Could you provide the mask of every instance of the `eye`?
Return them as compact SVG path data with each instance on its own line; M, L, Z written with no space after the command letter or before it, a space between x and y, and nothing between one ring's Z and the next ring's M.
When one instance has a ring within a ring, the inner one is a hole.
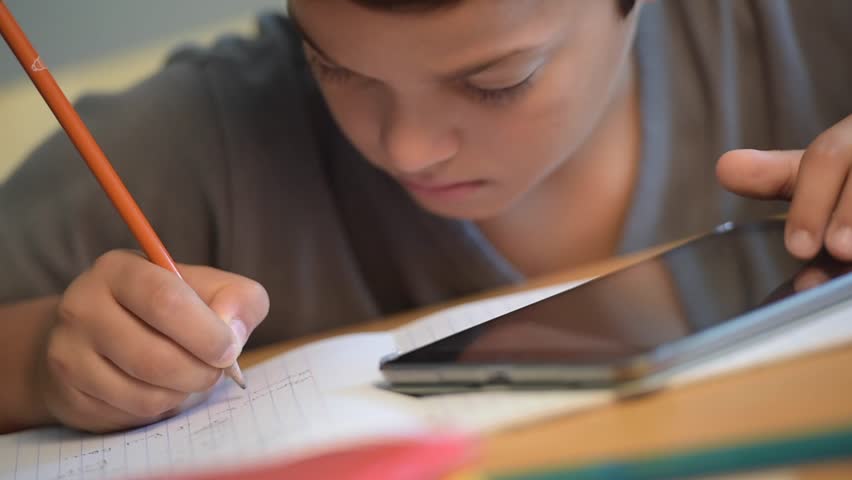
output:
M310 52L308 56L309 63L318 79L336 82L344 82L350 79L357 74L344 68L327 63L314 52Z
M464 84L469 93L475 97L477 101L484 103L495 104L500 104L505 103L515 98L524 92L532 83L534 77L538 70L537 68L521 81L509 86L497 88L483 88L468 83Z

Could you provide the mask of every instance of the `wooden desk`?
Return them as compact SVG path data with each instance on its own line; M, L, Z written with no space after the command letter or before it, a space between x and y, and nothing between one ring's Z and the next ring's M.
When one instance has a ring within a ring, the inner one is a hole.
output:
M852 423L852 344L844 347L738 373L593 410L490 435L486 440L480 466L488 470L501 470L599 460L619 456L651 453L747 439ZM355 328L338 330L249 352L242 356L241 364L248 366L292 348L324 337L357 331L387 330L453 304L447 304L390 317ZM661 249L637 255L615 259L531 282L521 287L508 288L464 300L470 300L550 284L595 276L632 263ZM852 478L852 463L835 467L800 470L803 478Z

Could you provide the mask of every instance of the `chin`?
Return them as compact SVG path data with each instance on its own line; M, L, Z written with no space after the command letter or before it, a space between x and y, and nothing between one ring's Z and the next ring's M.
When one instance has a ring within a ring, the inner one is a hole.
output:
M415 198L415 202L423 209L435 215L449 219L478 222L488 220L498 216L509 208L509 204L496 204L493 202L469 202L450 204L435 204L423 202Z

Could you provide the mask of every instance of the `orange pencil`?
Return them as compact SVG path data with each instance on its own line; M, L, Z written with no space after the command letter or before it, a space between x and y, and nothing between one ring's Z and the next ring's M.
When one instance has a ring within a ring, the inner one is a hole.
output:
M18 60L77 149L142 248L147 257L154 263L172 272L182 278L172 258L135 201L84 123L56 82L3 1L0 0L0 32ZM237 362L225 370L226 374L245 390L246 385Z

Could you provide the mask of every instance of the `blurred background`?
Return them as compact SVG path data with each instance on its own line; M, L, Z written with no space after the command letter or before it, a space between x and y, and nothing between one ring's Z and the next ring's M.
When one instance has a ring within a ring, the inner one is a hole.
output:
M166 54L175 47L188 42L207 44L223 33L251 34L254 30L254 19L259 12L271 10L283 11L286 0L4 0L67 95L72 101L83 92L120 90L155 71L162 63ZM0 181L48 134L58 128L58 124L4 42L0 46Z

